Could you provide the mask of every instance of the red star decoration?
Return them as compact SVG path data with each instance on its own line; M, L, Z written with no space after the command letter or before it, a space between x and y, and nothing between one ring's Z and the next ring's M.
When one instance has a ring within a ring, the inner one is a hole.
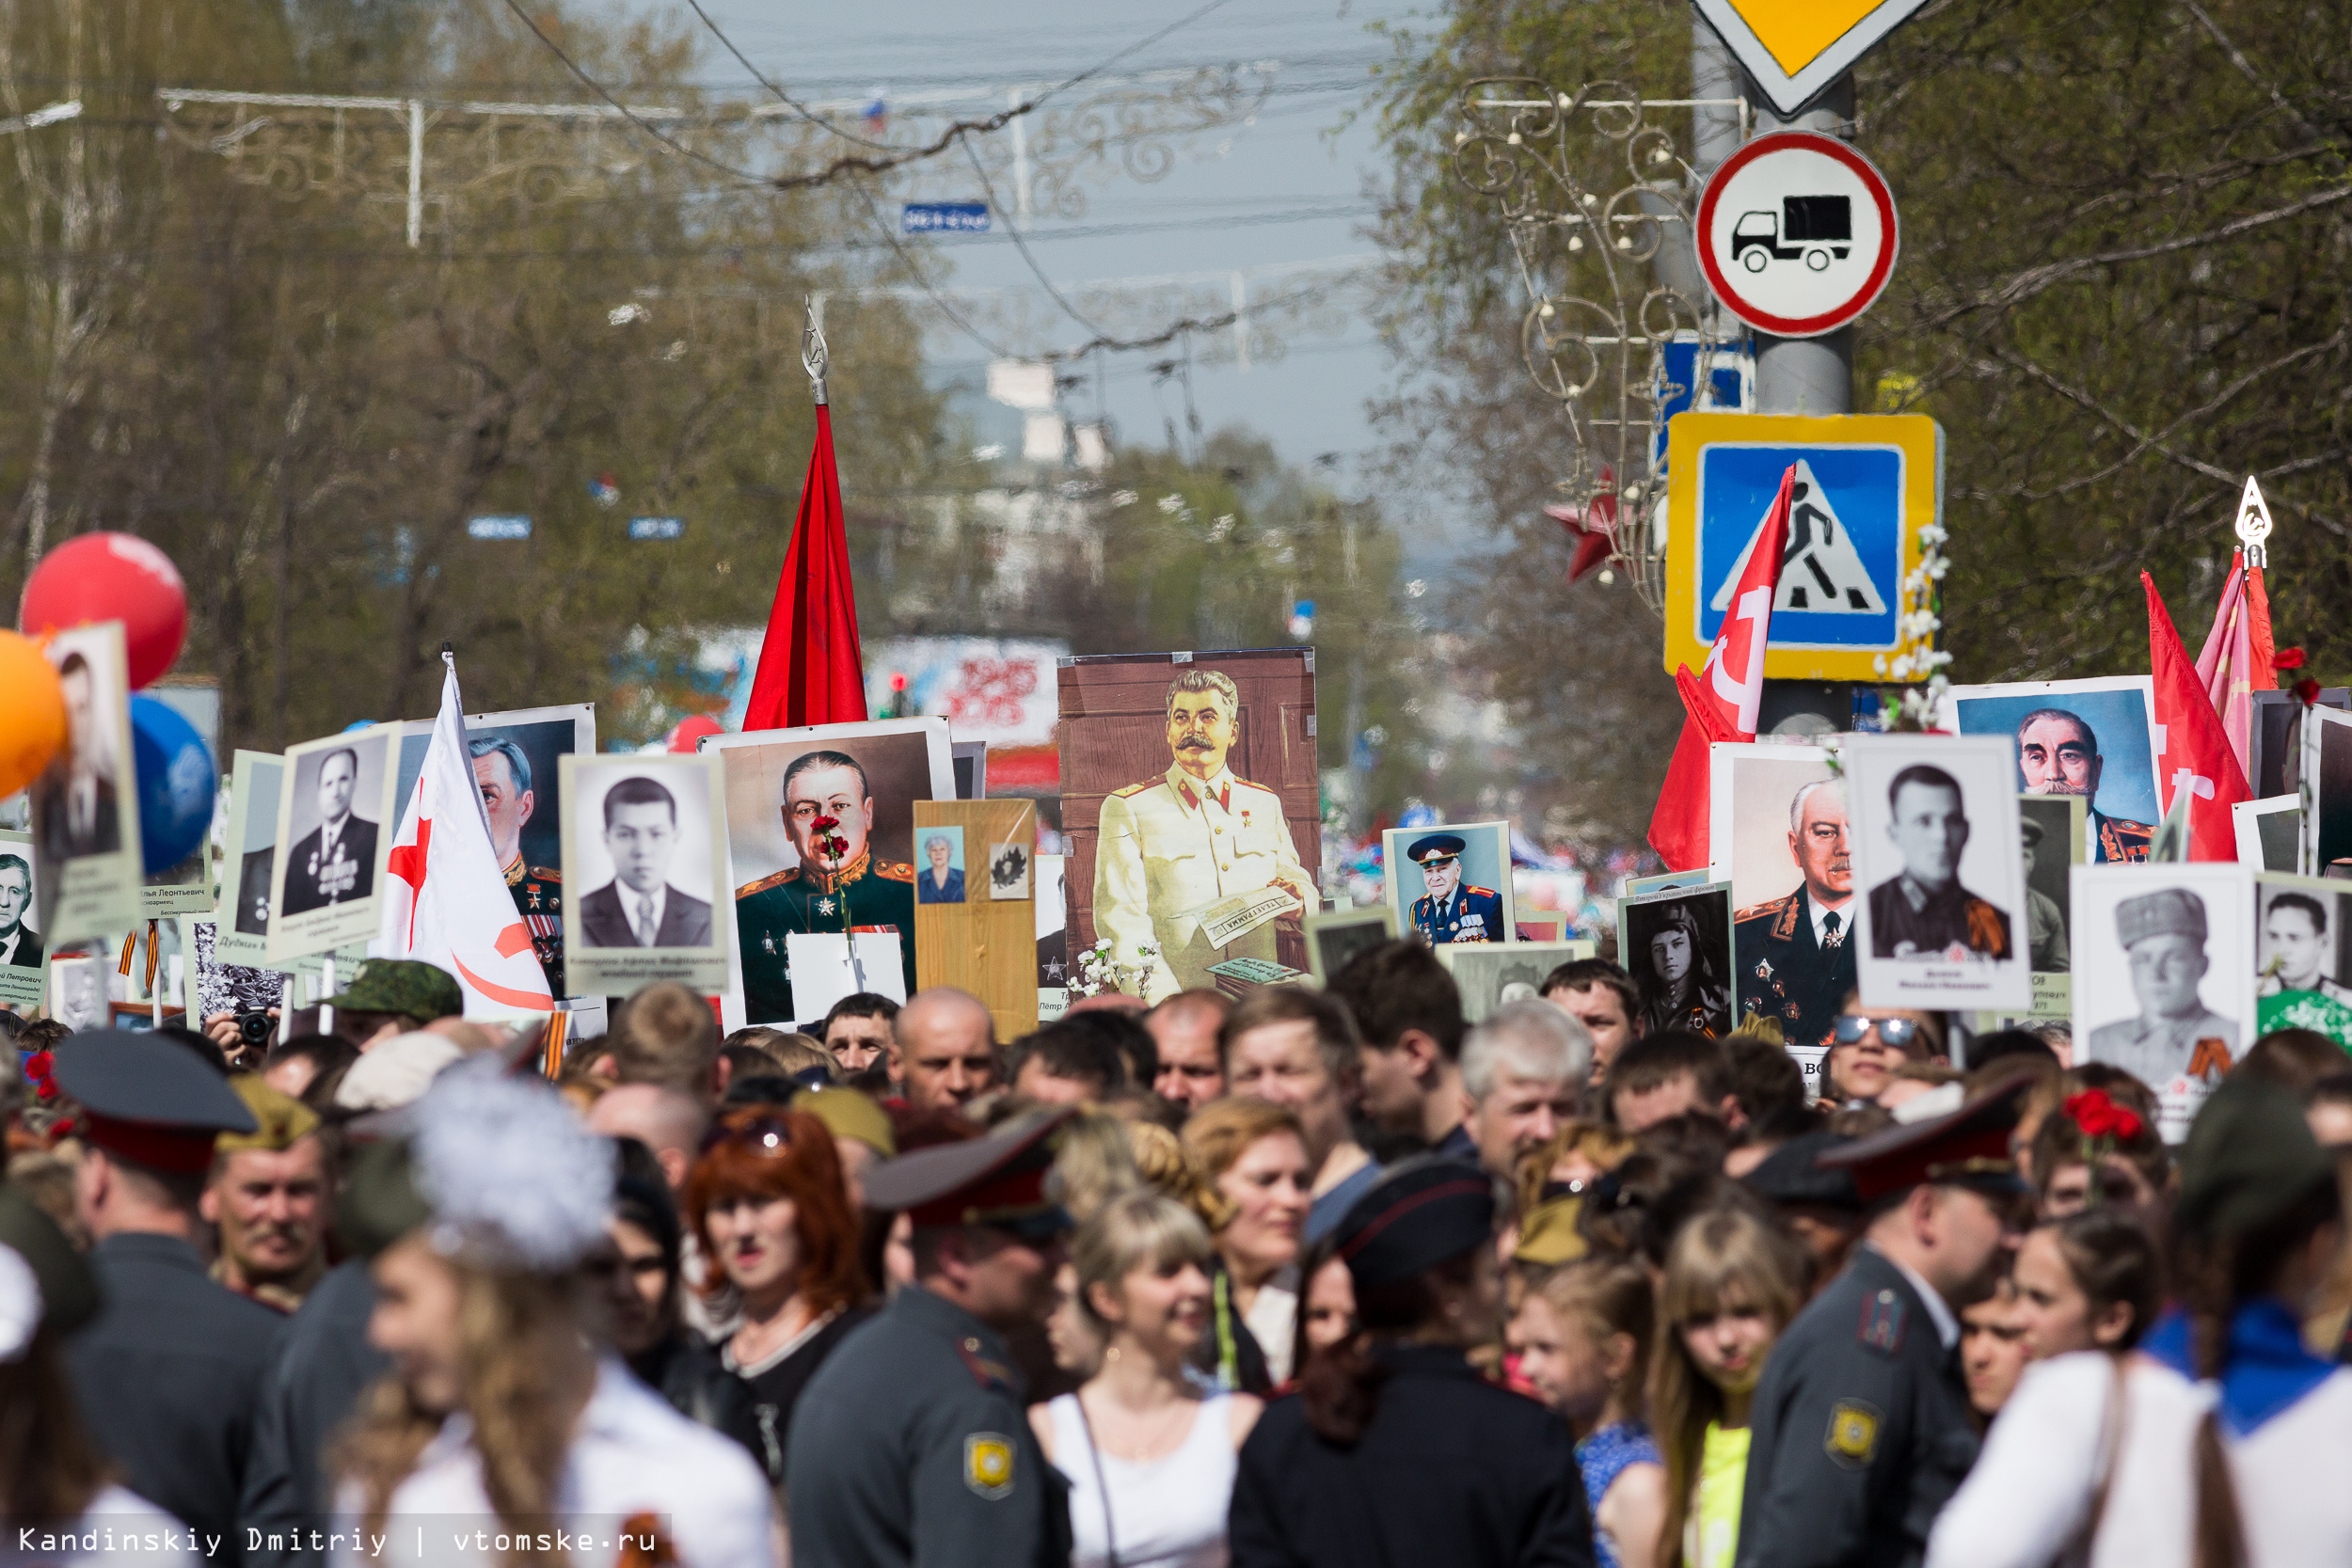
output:
M1577 546L1566 578L1572 583L1598 569L1613 554L1614 531L1617 521L1618 502L1613 488L1608 488L1582 506L1546 505L1544 513L1565 526ZM1613 486L1613 474L1604 469L1600 483L1605 488Z

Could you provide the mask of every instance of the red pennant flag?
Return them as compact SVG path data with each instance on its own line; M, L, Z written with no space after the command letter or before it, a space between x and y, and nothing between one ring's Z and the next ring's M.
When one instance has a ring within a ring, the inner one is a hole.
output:
M2236 553L2208 636L2196 663L2197 674L2222 723L2241 769L2249 764L2252 689L2275 689L2274 654L2266 599L2259 568L2247 566L2243 551Z
M743 725L745 731L864 721L867 717L855 605L829 409L821 401L816 408L818 429L799 515L773 601Z
M2154 719L2162 736L2157 777L2159 806L2169 813L2178 789L2189 788L2190 860L2233 862L2237 859L2231 805L2252 797L2223 722L2186 653L2151 576L2141 573L2147 599Z
M1647 838L1671 871L1695 870L1709 863L1709 743L1753 740L1756 730L1772 614L1790 514L1795 468L1789 467L1741 572L1728 610L1699 677L1678 665L1677 682L1687 718L1654 814Z

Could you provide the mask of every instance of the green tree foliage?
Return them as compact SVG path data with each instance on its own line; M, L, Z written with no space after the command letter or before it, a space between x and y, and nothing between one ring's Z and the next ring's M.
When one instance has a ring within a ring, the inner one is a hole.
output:
M1943 587L1955 680L2078 676L2146 670L2138 569L2153 571L2193 645L2212 610L2243 476L2258 472L2278 518L2270 580L2280 642L2304 641L2326 679L2352 673L2352 636L2329 611L2352 587L2345 402L2352 396L2352 323L2345 307L2352 66L2344 10L2262 0L2103 4L2082 0L1947 0L1907 24L1859 71L1857 144L1888 174L1902 216L1903 251L1887 293L1860 325L1856 407L1931 412L1945 426L1952 571ZM1566 91L1614 79L1653 99L1688 96L1691 11L1672 0L1598 0L1571 7L1463 0L1432 31L1398 33L1378 105L1393 165L1384 237L1396 261L1392 341L1437 380L1390 411L1403 454L1485 515L1501 546L1464 608L1497 683L1590 816L1638 832L1662 773L1680 712L1658 663L1658 626L1625 590L1560 583L1568 543L1536 508L1574 461L1569 431L1527 382L1517 352L1525 295L1497 213L1450 168L1459 88L1480 75L1529 75ZM1660 110L1685 158L1692 153L1688 118Z

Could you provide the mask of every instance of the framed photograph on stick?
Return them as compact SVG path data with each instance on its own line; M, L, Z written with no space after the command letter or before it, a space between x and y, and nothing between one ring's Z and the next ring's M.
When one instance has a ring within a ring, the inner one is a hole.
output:
M1731 884L1734 903L1735 1018L1772 1022L1788 1044L1811 1047L1826 1037L1855 982L1852 861L1844 791L1824 750L1819 747L1720 743L1710 748L1711 818L1710 844L1716 879Z
M1386 831L1382 836L1388 906L1395 912L1400 931L1416 931L1435 947L1456 943L1504 942L1516 940L1508 823L1498 821Z
M2253 873L2228 862L2137 865L2084 865L2073 872L2074 1036L2075 1060L2106 1063L2132 1072L2158 1093L2161 1131L2168 1141L2180 1141L2209 1086L2220 1081L2254 1037L2256 958Z
M40 1006L44 999L46 941L37 925L39 903L35 880L37 872L30 833L0 830L0 1005L20 1009Z
M364 942L377 933L381 885L395 828L398 726L387 724L317 739L288 750L277 808L276 844L283 847L273 862L267 953L271 964Z
M2257 799L2296 794L2300 772L2303 718L2306 705L2299 694L2288 689L2251 691L2247 777ZM2352 710L2352 688L2323 688L2314 694L2312 705L2340 711Z
M1735 1027L1731 984L1731 885L1720 882L1622 899L1618 902L1619 953L1641 998L1642 1034L1652 1034L1671 1027L1722 1038Z
M1453 973L1462 1002L1464 1020L1470 1023L1481 1022L1505 1003L1539 998L1543 979L1562 964L1594 956L1597 944L1587 940L1447 944L1435 950L1439 960Z
M2300 870L2302 803L2299 794L2292 793L2233 803L2231 809L2238 863L2262 871L2296 874Z
M1324 985L1359 953L1394 939L1398 928L1394 911L1383 906L1311 913L1305 918L1310 971L1318 985Z
M2334 875L2330 868L2341 865L2352 873L2352 714L2314 706L2307 709L2301 728L2300 795L2302 803L2301 870L2311 876Z
M145 876L128 701L127 660L122 625L111 622L58 631L50 637L43 651L57 672L65 701L68 739L30 788L31 832L40 868L36 923L52 945L113 936L145 921Z
M652 753L611 756L566 753L558 758L558 772L566 810L563 822L563 870L575 894L564 907L564 947L570 982L589 994L623 995L654 981L674 981L706 992L724 989L730 968L722 897L726 884L724 793L718 761L707 755Z
M2257 955L2255 1038L2279 1029L2312 1029L2352 1052L2352 881L2274 874L2256 875Z
M2071 869L2087 862L2088 802L2080 796L2020 795L2019 800L2021 851L2026 879L2026 948L2033 974L2033 1000L2027 1016L2062 1019L2071 1016Z
M1037 914L1032 898L993 897L997 863L1026 891L1032 888L1037 822L1035 802L1019 797L997 800L916 801L913 809L918 865L913 938L918 988L950 985L979 997L989 1008L999 1040L1012 1040L1036 1030L1040 1017L1036 958ZM965 866L950 864L951 859L969 859L971 846L980 846L980 859Z
M2089 857L2093 864L2145 860L2160 814L2155 781L2160 747L2153 714L2153 677L2142 675L1951 687L1947 696L1945 725L1964 736L2007 736L2014 743L2014 791L2081 796L2089 801Z

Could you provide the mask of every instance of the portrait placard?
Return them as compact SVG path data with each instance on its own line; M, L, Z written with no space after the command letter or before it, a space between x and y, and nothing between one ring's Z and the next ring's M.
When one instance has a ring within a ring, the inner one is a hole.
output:
M43 651L58 673L66 704L67 741L30 787L31 829L40 870L36 924L51 947L118 934L144 921L142 845L128 703L127 658L121 623L110 622L60 630L50 637Z
M2248 1029L2255 1016L2253 874L2228 862L2136 865L2083 865L2073 870L2074 1037L2075 1060L2103 1062L2129 1071L2157 1091L2164 1136L2177 1142L2210 1085L2217 1084L2254 1037Z
M37 860L29 832L0 830L0 1006L21 1009L40 1006L45 995L45 941L38 924Z
M1057 854L1036 856L1035 870L1034 924L1039 1015L1041 1022L1049 1022L1065 1012L1069 1002L1070 955L1067 934L1064 886L1066 857Z
M2352 881L2275 874L2256 874L2257 931L2256 1038L2279 1029L2300 1028L2317 1032L2352 1051Z
M674 981L705 992L722 990L728 982L728 941L721 899L726 885L724 789L720 763L709 754L645 753L610 756L566 752L556 759L559 789L566 807L562 822L563 876L575 894L564 901L563 922L568 984L586 994L622 995L656 981Z
M1867 1006L2026 1010L2032 999L2014 741L2006 734L1967 736L1892 734L1854 736L1841 752L1852 846L1858 990Z
M1756 743L1710 746L1710 845L1712 879L1730 883L1734 904L1734 1017L1772 1021L1787 1042L1804 1046L1824 1038L1855 982L1851 853L1844 793L1823 747Z
M1058 666L1059 752L1073 952L1109 941L1111 961L1143 976L1138 990L1152 1003L1182 990L1249 985L1249 976L1306 969L1303 915L1319 909L1320 809L1312 653L1305 648L1072 658Z
M1305 922L1310 971L1318 985L1327 985L1332 975L1359 954L1396 937L1398 927L1394 911L1385 906L1310 913Z
M2306 705L2301 696L2291 689L2258 689L2250 692L2248 769L2248 781L2257 800L2297 794L2300 776L2303 714ZM2312 705L2341 711L2352 710L2352 688L2323 688L2314 694Z
M1709 748L1709 864L1706 880L1731 882L1736 910L1742 911L1793 895L1805 880L1792 841L1799 835L1794 816L1799 797L1832 794L1836 776L1822 747L1757 743L1714 743Z
M274 840L282 849L274 859L266 951L271 965L367 940L378 931L382 880L395 831L398 725L383 724L303 743L287 751Z
M76 957L53 957L49 962L48 1014L75 1032L107 1027L109 1018L108 975L114 965L104 953Z
M2292 793L2232 803L2233 825L2238 863L2260 870L2296 874L2300 866L2301 801L2299 794Z
M1710 874L1707 869L1700 868L1680 872L1669 872L1626 879L1622 885L1622 897L1638 897L1656 893L1703 887L1708 882Z
M213 915L182 915L179 920L183 947L189 960L184 993L192 1000L191 1014L198 1022L224 1012L262 1010L279 1006L287 977L283 973L258 967L224 962L220 951L221 923Z
M996 872L1016 870L1023 894L1029 892L1037 826L1036 802L1011 796L993 800L930 800L913 803L919 863L913 932L918 986L953 986L978 997L989 1008L999 1039L1015 1039L1037 1028L1039 1002L1034 948L1037 919L1026 898L995 896ZM958 863L973 850L970 869Z
M1465 1021L1475 1025L1508 1002L1539 998L1542 980L1562 964L1595 956L1596 944L1586 939L1545 942L1518 942L1495 944L1449 944L1436 948L1437 957L1452 973L1460 994Z
M896 932L905 995L916 990L915 801L954 800L952 755L946 720L930 718L717 735L701 741L702 752L719 757L724 780L727 865L744 1022L788 1024L822 1017L804 1010L791 985L787 937L794 933Z
M1730 985L1732 909L1730 883L1720 882L1620 899L1617 906L1620 961L1632 977L1641 999L1642 1033L1652 1034L1671 1027L1722 1038L1734 1028L1733 990Z
M2301 872L2313 876L2330 875L2329 867L2342 863L2352 867L2352 714L2316 707L2307 709L2302 728L2300 794L2302 805Z
M1026 902L1030 897L1032 847L1019 843L991 843L987 846L987 874L989 895L992 900Z
M285 768L281 755L241 750L234 752L229 789L229 810L215 942L222 963L259 965L265 963L276 850L278 799Z
M1386 902L1396 917L1399 932L1415 931L1435 947L1454 943L1504 942L1516 940L1508 822L1495 821L1387 830L1382 838Z
M2088 801L2080 796L2020 795L2019 800L2021 847L2026 877L2026 952L2033 974L2033 998L2026 1016L2041 1018L2071 1017L2071 940L2070 936L2071 866L2087 863Z
M2090 801L2088 854L2092 864L2143 860L2160 816L2155 780L2160 761L2160 733L2153 720L2153 677L2139 675L1951 687L1947 696L1943 723L1963 736L2006 736L2014 742L2014 790L2033 794L2079 794Z
M961 800L986 799L987 744L986 740L952 740L951 758L954 773L956 798Z
M963 831L961 826L917 825L915 895L918 904L961 904L967 901L967 879Z

